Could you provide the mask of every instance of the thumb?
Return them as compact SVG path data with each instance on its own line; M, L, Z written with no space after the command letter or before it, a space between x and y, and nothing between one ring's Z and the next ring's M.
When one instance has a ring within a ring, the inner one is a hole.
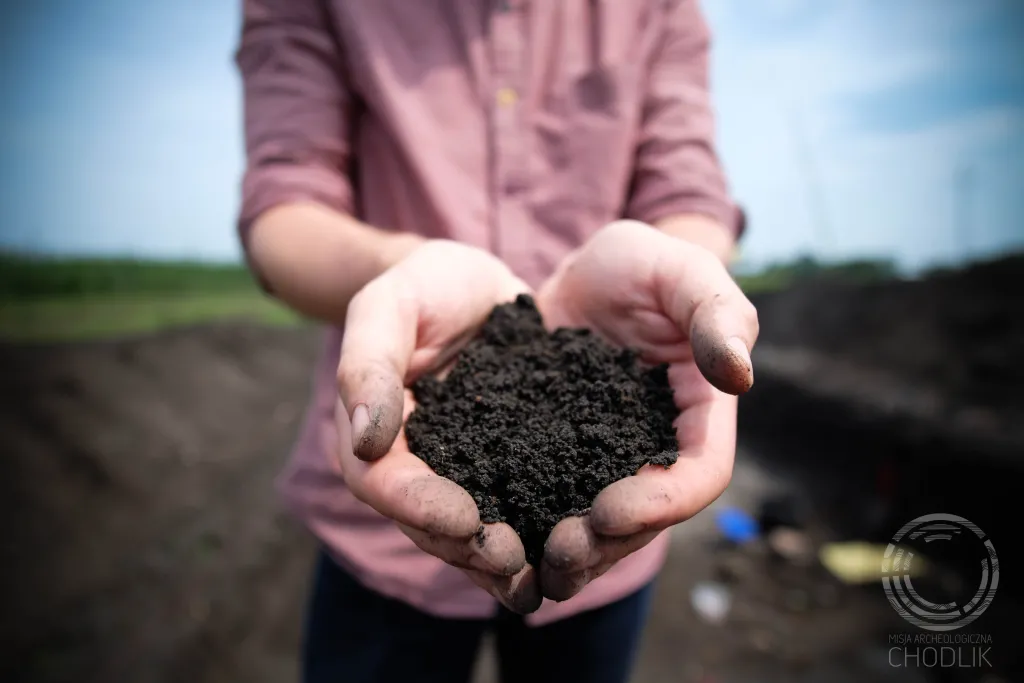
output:
M718 258L703 248L677 240L665 247L655 270L656 288L669 316L680 329L688 333L696 364L704 377L720 391L734 395L745 393L753 383L753 371L750 354L758 335L757 311Z
M363 461L376 460L389 451L401 429L404 404L404 380L415 345L418 314L415 300L402 294L397 284L386 275L370 282L352 299L348 308L337 376L339 395L350 419L354 454Z

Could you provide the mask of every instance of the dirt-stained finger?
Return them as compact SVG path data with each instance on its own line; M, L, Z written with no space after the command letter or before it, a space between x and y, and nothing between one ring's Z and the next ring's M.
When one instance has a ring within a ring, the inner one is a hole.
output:
M545 541L544 560L546 565L559 572L575 572L595 565L600 559L597 539L587 516L565 518L557 523Z
M667 240L661 248L655 269L655 285L665 313L681 331L689 337L697 364L707 381L723 392L736 395L747 391L753 383L753 371L749 356L759 333L756 310L719 259L706 249L680 240Z
M731 477L733 459L729 457L690 457L683 454L671 468L651 467L644 468L636 475L611 484L596 497L589 515L592 527L599 536L629 536L643 533L660 531L691 518L716 499L725 489Z
M559 602L567 600L575 596L589 583L591 575L591 569L568 572L555 570L542 559L540 573L540 585L544 597Z
M648 530L626 536L616 537L601 536L599 542L600 552L599 550L600 562L592 568L591 581L604 573L596 569L602 566L607 567L619 561L647 545L663 531L657 530Z
M399 528L422 550L454 566L464 569L471 569L498 576L510 576L520 572L525 565L525 553L521 542L513 530L505 524L481 525L475 534L467 538L456 538L434 534L399 523Z
M480 526L479 513L471 496L461 487L449 480L433 474L422 474L411 479L404 480L399 476L389 479L385 477L376 478L381 482L381 499L388 516L411 527L436 535L459 538L470 538Z
M526 564L525 550L520 538L511 526L505 523L482 524L469 543L472 560L479 569L499 575L510 576L519 573Z
M602 575L612 566L620 560L650 543L661 532L654 530L619 537L608 537L596 535L588 524L586 534L581 534L578 525L565 528L573 533L566 533L564 537L569 544L577 544L577 548L587 546L586 561L568 562L556 560L552 563L552 558L559 558L558 552L546 552L541 564L541 589L545 597L558 601L564 601L578 594L586 585Z
M360 460L373 461L388 452L399 433L402 423L404 400L403 384L410 360L415 350L419 314L417 300L408 294L408 287L403 278L390 271L369 283L353 297L348 307L337 375L338 392L351 423L353 452Z
M706 379L719 390L734 395L744 393L752 387L754 379L753 368L750 353L758 334L758 326L756 312L748 300L740 294L733 292L726 294L718 294L699 303L693 314L690 330L690 339L696 364Z
M369 462L379 459L389 451L401 429L403 408L402 399L403 391L400 383L392 381L388 387L379 389L374 392L378 398L378 403L359 402L348 412L352 427L353 452L359 459Z
M396 523L400 530L415 543L418 548L450 565L463 569L481 569L471 563L472 555L467 546L471 541L464 538L455 538L433 534L417 529L401 523Z
M674 499L675 493L674 482L667 479L663 481L648 481L636 476L623 479L613 483L600 492L596 498L589 514L591 525L595 532L607 536L623 537L650 530L659 521L654 513L659 513L663 510L674 510L676 504Z
M343 353L337 372L337 385L340 401L340 408L344 410L349 420L353 453L359 459L367 462L376 460L388 452L397 438L402 427L406 395L399 369L378 358L368 357L355 351Z
M514 613L525 615L536 611L540 606L543 600L537 573L532 565L526 565L518 572L511 576L499 576L483 572L468 570L467 575L479 586L496 598L501 604Z

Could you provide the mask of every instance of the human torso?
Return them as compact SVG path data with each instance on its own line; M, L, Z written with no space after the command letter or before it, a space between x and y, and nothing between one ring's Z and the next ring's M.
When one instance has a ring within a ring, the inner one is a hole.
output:
M645 67L658 43L654 1L616 2L585 0L485 2L478 0L333 0L331 20L344 55L344 73L351 93L352 167L359 217L374 226L469 243L497 254L528 283L537 286L569 251L602 225L620 216L628 196L641 116ZM459 572L418 550L388 521L355 499L345 487L331 453L340 439L334 421L334 377L341 332L329 330L310 411L291 460L280 481L285 499L340 562L371 588L444 616L487 616L494 602ZM610 602L649 582L664 558L665 537L619 564L568 604L546 604L534 618L538 623Z

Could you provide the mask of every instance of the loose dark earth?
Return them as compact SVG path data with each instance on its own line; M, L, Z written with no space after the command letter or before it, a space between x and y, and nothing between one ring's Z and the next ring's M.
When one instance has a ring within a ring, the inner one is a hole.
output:
M563 328L548 333L532 298L522 294L515 302L496 307L478 335L460 355L449 375L442 381L432 377L421 378L412 388L418 405L405 426L410 448L437 472L464 487L475 499L484 523L508 522L522 539L529 563L540 560L546 539L556 523L565 517L585 514L600 491L613 482L633 474L646 463L668 466L676 461L678 448L673 421L678 415L665 366L644 366L634 351L611 346L588 330Z

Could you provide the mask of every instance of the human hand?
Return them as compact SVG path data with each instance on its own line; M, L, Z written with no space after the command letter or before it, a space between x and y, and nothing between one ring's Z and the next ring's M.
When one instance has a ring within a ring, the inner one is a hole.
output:
M338 371L339 404L336 412L341 435L347 433L343 420L351 423L352 443L340 443L340 464L346 483L355 496L398 524L402 531L426 552L466 571L473 580L513 611L524 613L536 610L542 601L534 569L526 563L523 544L511 526L503 523L482 525L475 501L462 487L438 475L409 449L402 426L414 407L413 395L405 387L420 376L443 369L487 317L495 305L510 301L530 288L512 274L500 260L486 252L454 242L434 239L425 243L358 292L349 303Z
M549 536L540 570L540 585L545 598L567 600L625 556L646 545L663 530L696 514L722 494L731 477L736 439L736 394L746 392L754 382L750 354L758 333L757 314L718 258L703 248L669 236L637 221L618 221L605 227L565 260L538 293L537 304L548 326L588 327L612 343L637 349L646 362L669 364L668 376L680 414L676 421L679 458L670 468L644 466L637 474L613 483L598 494L588 515L559 521Z

